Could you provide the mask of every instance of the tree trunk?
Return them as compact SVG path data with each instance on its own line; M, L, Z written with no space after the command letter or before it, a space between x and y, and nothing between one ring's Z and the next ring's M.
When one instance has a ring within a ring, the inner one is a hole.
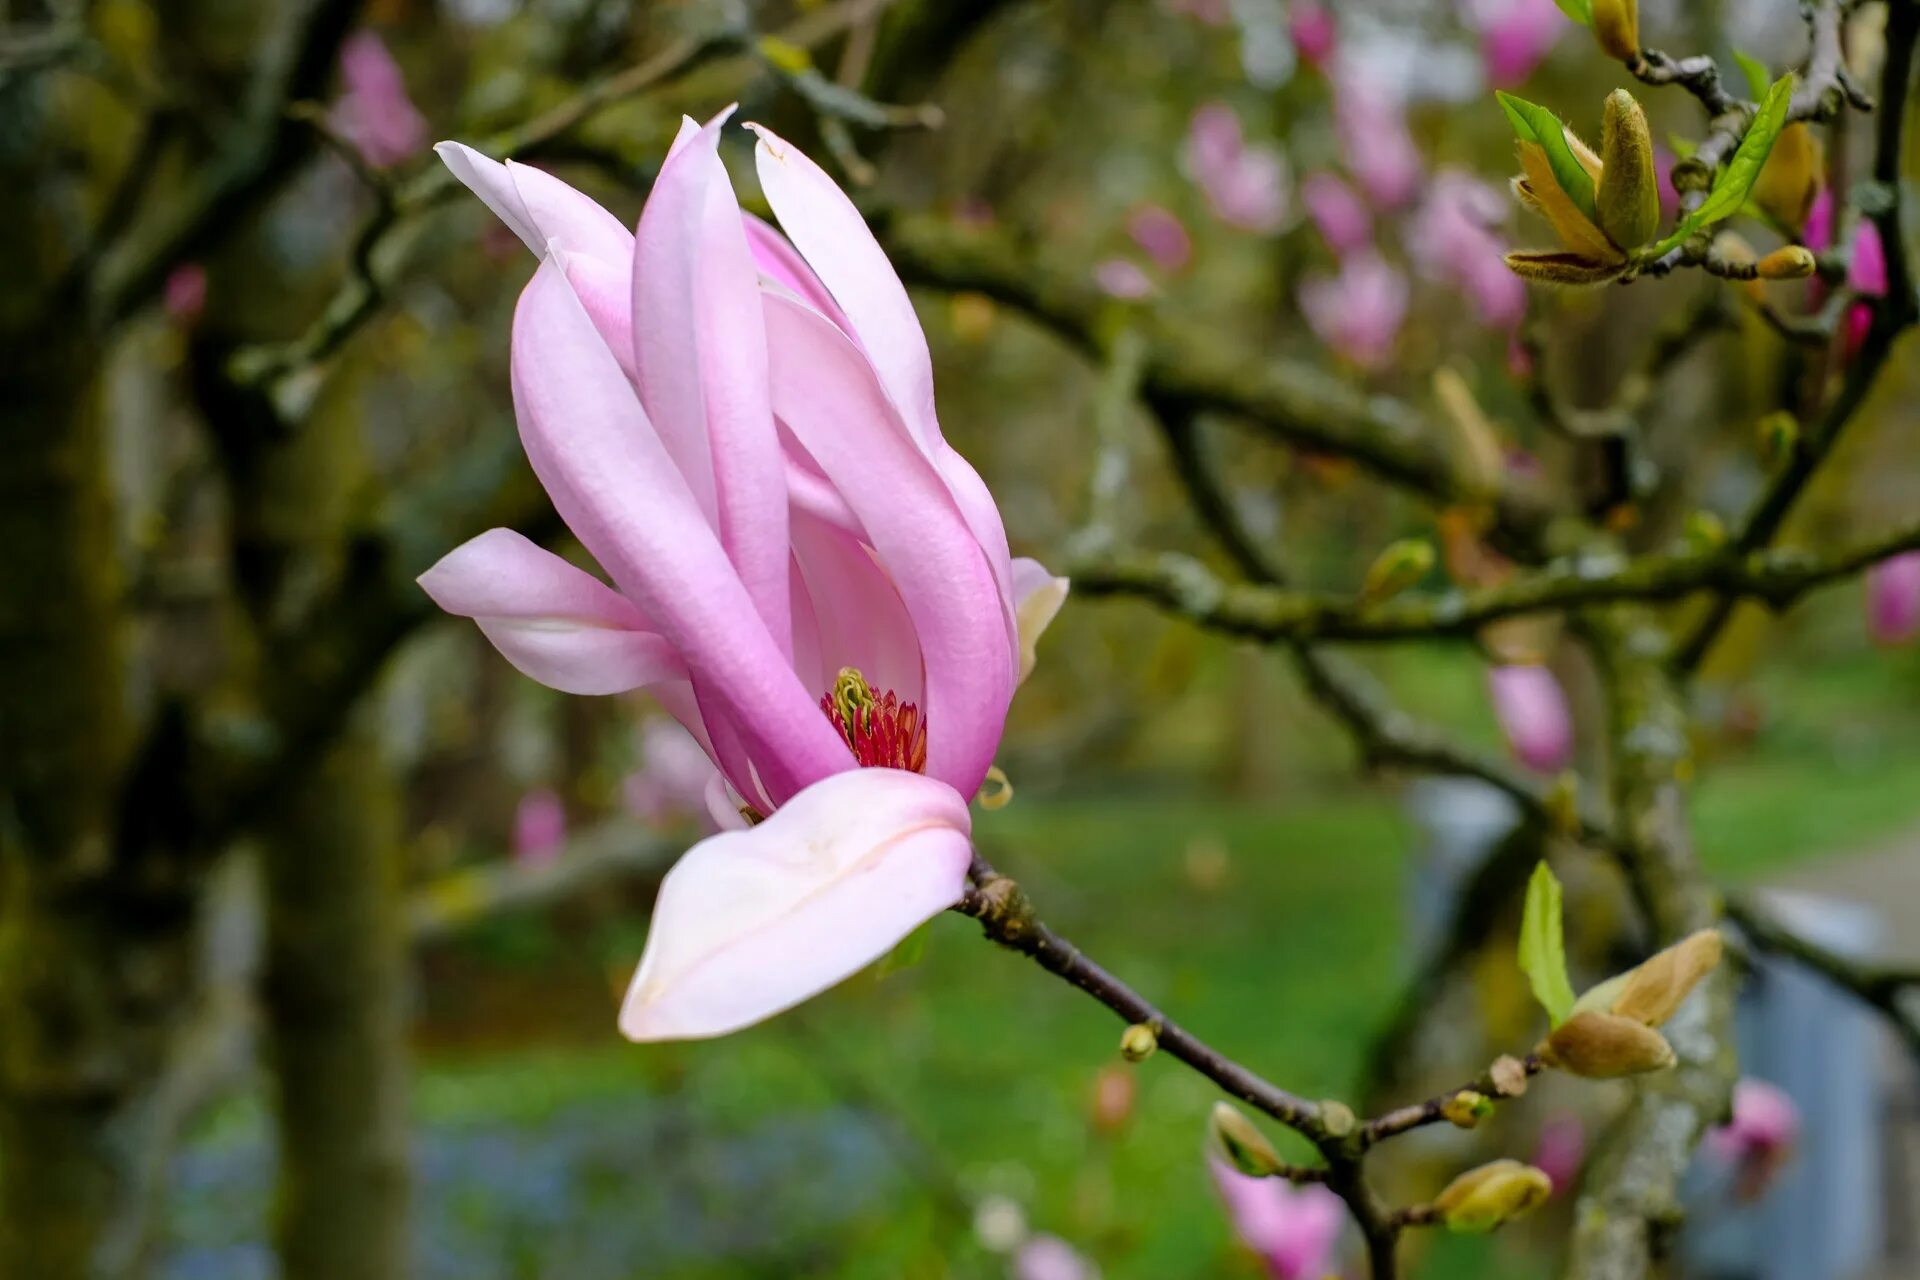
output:
M276 816L267 834L267 1050L276 1082L280 1169L275 1235L284 1280L399 1280L408 1270L407 1076L403 998L405 927L399 892L398 805L390 773L369 736L350 732Z

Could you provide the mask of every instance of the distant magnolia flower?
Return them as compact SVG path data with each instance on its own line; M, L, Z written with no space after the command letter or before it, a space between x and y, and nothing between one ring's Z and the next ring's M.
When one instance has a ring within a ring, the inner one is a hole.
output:
M1528 300L1524 283L1505 265L1506 241L1493 230L1504 221L1506 206L1502 193L1462 170L1447 169L1434 176L1406 234L1408 251L1419 271L1426 277L1452 285L1471 298L1479 321L1490 328L1510 330L1523 318Z
M1496 88L1511 88L1527 79L1571 26L1555 0L1470 0L1469 15L1479 33L1481 54L1488 81Z
M1573 735L1571 716L1562 687L1553 672L1544 665L1517 663L1496 665L1488 670L1489 687L1494 714L1513 752L1524 765L1539 772L1552 773L1564 768L1572 757Z
M1299 188L1303 207L1324 240L1336 255L1343 256L1371 246L1373 233L1372 215L1364 200L1343 180L1331 172L1319 171L1306 177Z
M1093 275L1096 285L1104 292L1113 297L1125 300L1138 300L1151 296L1158 291L1156 284L1138 264L1126 258L1115 257L1103 260L1094 269Z
M1288 25L1289 35L1302 62L1317 69L1323 69L1334 56L1337 37L1337 29L1331 8L1314 0L1294 0L1288 11Z
M1344 59L1333 80L1334 121L1347 171L1376 206L1389 209L1401 206L1417 193L1423 177L1423 164L1407 124L1404 101L1398 87L1370 69L1363 60Z
M1161 270L1171 273L1183 270L1191 260L1193 248L1192 241L1184 225L1176 215L1162 205L1148 204L1136 209L1128 219L1128 231L1134 241Z
M1390 357L1407 312L1409 288L1405 275L1371 249L1343 258L1337 274L1308 277L1300 287L1299 304L1310 326L1323 342L1356 365L1370 369L1384 365Z
M1028 1238L1014 1253L1012 1269L1014 1280L1099 1280L1099 1269L1062 1239L1051 1235L1038 1234Z
M1225 103L1211 102L1197 109L1191 121L1185 150L1190 171L1216 216L1225 223L1249 231L1266 233L1278 230L1286 221L1289 199L1289 177L1283 153L1271 146L1246 144L1238 116Z
M333 126L357 148L367 163L376 168L387 168L419 153L427 143L426 123L408 95L401 69L384 42L372 31L362 30L348 37L341 47L340 64L343 93L333 110Z
M696 738L670 719L648 719L639 732L640 758L636 767L622 781L622 798L628 813L649 823L664 823L711 811L718 821L733 813L726 796L724 782Z
M1883 244L1876 224L1863 218L1853 233L1847 280L1848 287L1864 297L1883 297L1888 288L1887 265ZM1806 220L1802 240L1807 247L1817 252L1831 248L1837 243L1839 205L1831 189L1823 187L1813 199ZM1842 330L1842 347L1849 358L1857 352L1871 326L1872 306L1864 301L1856 301L1848 307ZM1817 307L1825 297L1828 286L1816 275L1809 282L1809 296Z
M1550 1117L1543 1123L1530 1164L1548 1175L1556 1194L1564 1192L1574 1185L1585 1157L1586 1145L1585 1128L1579 1116L1568 1111Z
M561 852L567 837L567 816L562 798L551 788L541 787L524 792L516 806L513 824L511 849L514 860L523 864L540 865L553 861Z
M1743 1078L1734 1085L1730 1122L1707 1132L1703 1147L1709 1158L1731 1170L1737 1179L1736 1192L1744 1199L1756 1199L1763 1194L1791 1155L1800 1127L1799 1110L1789 1095L1773 1084L1754 1078Z
M1892 557L1873 566L1866 576L1866 598L1869 631L1875 641L1883 645L1903 644L1920 634L1920 550Z
M990 769L1013 693L1068 586L1032 561L1011 559L999 510L977 473L943 440L935 413L929 347L902 284L852 203L817 165L771 132L758 128L759 184L787 234L741 213L716 149L728 111L703 127L687 120L661 168L634 233L584 195L546 173L443 142L441 158L543 260L516 307L510 374L520 434L533 469L569 528L614 586L502 528L450 552L420 582L447 612L473 618L516 668L556 689L587 695L646 688L699 742L726 781L737 827L695 845L666 876L619 1025L635 1041L709 1037L751 1025L840 982L962 896L971 856L968 804Z
M1344 1222L1344 1209L1338 1197L1324 1186L1313 1185L1297 1188L1279 1177L1264 1178L1247 1176L1217 1157L1210 1157L1207 1164L1239 1240L1263 1261L1274 1280L1317 1280L1333 1268L1335 1248Z
M163 309L170 320L183 327L190 327L197 323L204 311L207 296L208 280L206 269L198 262L187 262L174 267L165 280L163 291Z

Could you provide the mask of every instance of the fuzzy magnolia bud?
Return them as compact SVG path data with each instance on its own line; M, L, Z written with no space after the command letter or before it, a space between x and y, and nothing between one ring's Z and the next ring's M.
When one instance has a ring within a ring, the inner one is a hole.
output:
M1650 1027L1659 1027L1669 1020L1695 986L1720 963L1724 949L1723 939L1715 929L1699 931L1658 953L1625 975L1626 979L1609 1012L1616 1016L1632 1019Z
M1442 1223L1453 1232L1478 1234L1492 1231L1532 1211L1552 1196L1551 1179L1541 1170L1512 1159L1500 1159L1457 1176L1436 1198L1433 1205Z
M1252 1177L1266 1177L1278 1175L1285 1167L1273 1145L1248 1118L1231 1104L1220 1102L1215 1105L1210 1116L1209 1127L1210 1137L1222 1155L1240 1172Z
M1790 245L1775 250L1762 257L1756 265L1757 277L1764 280L1788 280L1803 279L1812 275L1817 267L1817 260L1814 254L1804 246Z
M1781 225L1797 234L1802 231L1821 186L1825 165L1822 147L1809 125L1803 121L1789 124L1781 131L1751 192L1751 197L1757 206Z
M1448 1098L1442 1105L1441 1112L1446 1120L1458 1128L1470 1130L1494 1112L1494 1101L1485 1095L1473 1090L1463 1090Z
M1123 1033L1120 1044L1121 1055L1129 1062L1141 1062L1154 1053L1157 1047L1158 1039L1156 1027L1145 1023L1136 1023L1128 1026Z
M1578 1012L1554 1029L1536 1050L1545 1064L1585 1078L1608 1079L1645 1073L1670 1067L1675 1061L1674 1052L1663 1036L1645 1024L1628 1017L1596 1011Z
M1591 7L1591 25L1600 48L1609 56L1624 62L1636 62L1640 56L1640 44L1638 28L1637 0L1593 0Z
M1726 266L1737 270L1756 267L1757 255L1751 245L1740 235L1731 231L1723 231L1714 236L1710 252Z
M1620 88L1609 94L1604 106L1601 157L1603 167L1595 193L1597 221L1609 240L1620 249L1632 249L1649 241L1658 230L1660 215L1658 182L1649 127L1643 110L1630 92Z
M1345 1104L1336 1100L1323 1100L1319 1105L1321 1124L1327 1134L1332 1137L1341 1138L1352 1133L1357 1124L1357 1117L1351 1108Z
M1363 582L1362 595L1367 601L1381 601L1396 595L1422 580L1433 568L1436 557L1432 544L1422 539L1408 538L1396 541L1381 551L1367 571Z

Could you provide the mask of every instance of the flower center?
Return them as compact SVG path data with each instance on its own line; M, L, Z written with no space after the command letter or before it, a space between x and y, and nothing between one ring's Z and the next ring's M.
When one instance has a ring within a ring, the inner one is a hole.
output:
M842 667L830 691L821 698L820 707L848 746L859 765L925 772L928 727L916 704L901 701L892 690L877 696L858 668Z

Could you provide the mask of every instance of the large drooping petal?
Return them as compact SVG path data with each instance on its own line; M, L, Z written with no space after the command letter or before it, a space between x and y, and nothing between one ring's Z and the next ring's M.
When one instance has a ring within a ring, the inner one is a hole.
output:
M929 773L969 796L979 787L996 750L1014 685L1016 655L1007 630L1007 607L985 554L938 471L901 428L894 405L881 388L867 359L837 327L791 295L767 290L765 298L773 405L778 416L858 516L880 565L901 596L918 638L925 671ZM830 605L816 598L816 610Z
M628 381L596 333L557 260L549 257L530 282L516 311L512 345L512 381L516 413L529 459L560 515L607 573L680 653L701 696L702 715L716 699L740 730L774 803L849 763L848 750L814 703L819 694L802 687L681 475L659 440ZM744 795L758 790L749 777L729 776Z
M589 574L509 529L492 529L451 551L418 579L422 588L447 613L472 619L516 669L545 685L574 694L609 694L686 678L686 668L667 641L652 630L637 607Z
M717 153L718 135L729 110L703 127L688 119L646 202L635 238L632 289L634 353L642 402L657 432L720 535L722 543L777 644L785 651L790 645L786 476L766 390L766 353L757 274L731 184Z
M869 768L834 775L799 793L758 826L714 836L691 849L663 880L644 953L620 1014L621 1031L636 1042L712 1037L749 1026L834 985L887 952L923 921L960 900L971 856L969 814L962 796L938 781L903 771Z
M1019 640L1018 679L1023 682L1035 667L1037 642L1065 602L1070 586L1068 578L1054 576L1035 560L1023 557L1012 561L1012 573Z

